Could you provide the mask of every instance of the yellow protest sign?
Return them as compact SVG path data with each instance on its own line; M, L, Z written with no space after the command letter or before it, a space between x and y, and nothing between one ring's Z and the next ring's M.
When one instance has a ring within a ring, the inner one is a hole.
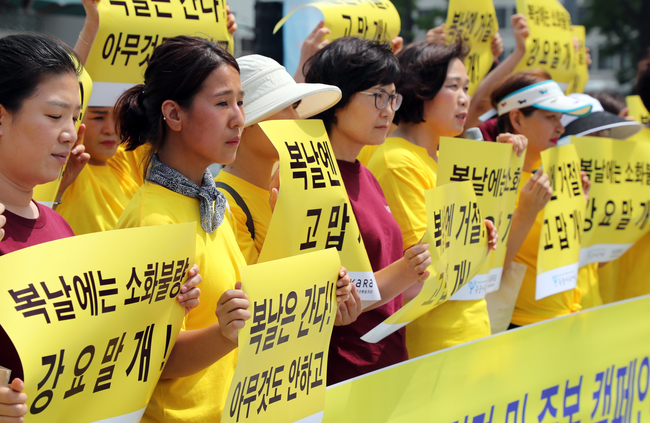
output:
M575 55L570 15L558 0L516 0L517 13L525 14L530 31L530 35L526 40L526 53L514 71L529 69L545 69L565 91L576 76L573 57Z
M117 1L100 1L97 5L100 17L99 29L88 58L86 66L97 86L98 91L113 99L116 92L121 92L135 84L142 83L144 73L148 60L154 49L166 39L180 35L190 35L213 39L232 54L234 46L232 36L227 29L226 1L203 2L178 0L119 0Z
M57 195L61 180L61 176L57 180L41 185L36 186L33 191L33 198L40 203L49 207L52 207ZM80 94L81 106L82 104L80 115L76 125L78 130L85 114L93 87L93 82L85 67L79 79ZM66 167L65 166L62 168L61 175Z
M580 169L580 160L573 144L547 149L541 153L543 170L549 177L553 191L553 196L544 209L544 218L540 237L537 262L536 300L575 288L577 284L581 243L586 202L582 188Z
M643 127L641 131L634 135L625 140L627 141L638 142L650 142L650 129L646 127Z
M432 422L455 423L549 423L554 422L613 423L650 421L650 357L647 341L650 337L650 295L638 299L596 308L506 332L415 359L330 387L327 392L323 423L385 422L390 423Z
M242 284L251 305L252 318L239 333L238 362L229 391L221 422L302 422L321 421L324 407L329 345L337 309L336 290L340 260L336 250L331 248L301 255L240 268Z
M481 267L487 256L487 235L481 211L477 202L471 182L467 181L444 185L424 192L427 216L427 228L422 242L430 244L431 259L432 263L428 268L430 276L424 283L420 292L414 299L361 338L366 342L375 343L430 311L450 298L472 279Z
M45 422L87 423L118 417L121 423L139 422L179 332L185 311L175 300L194 260L195 240L195 223L187 223L111 231L67 238L23 249L0 257L1 272L0 277L0 319L3 328L11 339L23 368L29 409L27 420L34 423Z
M643 125L647 125L650 120L650 114L644 105L639 95L635 95L633 96L626 96L626 104L629 109L628 114L638 122L642 123Z
M399 35L401 22L399 15L394 5L388 0L369 1L365 0L320 0L302 7L312 7L317 9L323 14L325 26L332 31L324 39L332 40L350 36L378 41L383 43L388 42ZM282 26L299 8L292 11L280 20L276 25L273 31L274 35Z
M463 0L450 0L445 28L447 33L447 40L449 44L454 43L457 37L461 37L471 50L464 61L469 77L469 95L473 96L479 84L489 71L494 61L491 45L493 37L499 30L494 7L492 0L475 0L471 2Z
M495 224L499 233L499 241L496 251L490 251L488 258L476 275L453 296L451 300L477 300L485 298L486 294L499 289L508 237L516 200L524 157L519 157L512 151L512 144L485 142L445 137L440 139L437 186L441 186L453 182L471 181L483 218L490 220Z
M571 142L575 146L581 161L581 170L587 173L591 182L591 186L584 221L580 266L598 262L605 262L617 259L650 230L650 144L616 140L596 137L572 137Z
M567 94L574 93L584 93L585 88L589 78L589 74L586 56L587 58L586 45L586 31L584 26L572 25L572 33L578 43L578 50L573 56L574 64L576 73L574 79L567 90Z
M262 122L260 126L278 151L280 159L280 191L264 244L260 252L259 263L334 247L340 252L342 264L346 268L363 301L376 301L381 298L365 247L324 126L321 120L283 120Z

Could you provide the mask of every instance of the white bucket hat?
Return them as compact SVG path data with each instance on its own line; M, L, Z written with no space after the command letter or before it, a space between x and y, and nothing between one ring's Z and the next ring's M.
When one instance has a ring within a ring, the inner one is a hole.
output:
M273 59L259 55L248 55L237 59L240 69L241 85L244 93L245 128L277 113L298 101L302 100L296 111L301 119L308 118L317 114L335 105L342 97L340 88L330 85L311 83L296 83L287 70Z
M555 81L549 80L536 83L513 92L500 100L497 106L497 110L491 110L478 119L484 121L497 114L501 116L513 110L525 108L530 106L541 109L581 117L588 115L592 109L592 105L582 100L568 97L564 93L560 87Z

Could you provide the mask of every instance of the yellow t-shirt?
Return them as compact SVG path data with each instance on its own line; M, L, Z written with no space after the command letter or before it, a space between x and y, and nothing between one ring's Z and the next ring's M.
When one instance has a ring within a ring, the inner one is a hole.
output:
M378 149L379 145L365 145L362 149L357 157L357 160L362 164L367 167L368 164L371 158L377 149Z
M404 139L392 137L387 139L376 151L368 163L368 167L378 180L393 214L401 229L403 238L403 245L405 249L419 242L426 229L426 209L424 197L424 191L435 187L437 178L437 163L428 154L427 150ZM406 342L410 359L415 357L490 335L490 328L485 299L474 301L448 301L408 325L407 330Z
M219 228L211 234L205 232L200 224L199 200L182 195L155 184L145 183L137 192L118 221L117 228L125 228L189 222L196 222L196 263L199 267L202 276L200 305L185 316L183 327L186 331L204 328L218 322L215 312L218 300L225 291L234 287L236 281L240 279L238 268L245 264L231 227L231 223L227 217ZM217 362L205 369L191 376L159 381L141 422L192 423L219 422L224 406L237 361L237 351L234 350Z
M75 181L65 192L62 198L62 203L57 207L57 211L70 225L76 235L113 230L122 212L142 183L142 176L137 174L132 164L125 160L135 160L135 153L125 151L120 147L115 155L120 157L115 161L115 156L107 161L105 166L86 165Z
M600 284L598 270L598 263L593 263L588 265L584 266L579 269L578 280L578 286L580 293L580 304L583 310L603 305L599 285Z
M518 252L514 260L527 266L523 282L519 292L512 318L512 323L519 326L530 324L571 313L580 310L581 293L578 287L574 289L555 294L539 300L535 300L537 268L537 259L541 230L543 223L544 210L538 213L535 221L522 246ZM529 172L522 172L521 181L519 187L519 194L522 188L533 175ZM578 277L589 277L589 272L581 272ZM578 286L585 284L589 285L588 281L578 282Z
M222 170L215 179L216 182L221 182L228 185L241 196L248 208L253 220L255 235L255 239L253 240L247 226L247 217L243 210L237 203L227 190L219 188L225 195L228 201L230 209L236 223L236 227L237 242L248 265L257 263L267 232L272 215L272 211L269 202L269 191L258 187L240 178Z
M144 165L143 161L149 147L147 145L141 146L132 151L126 151L124 146L120 145L117 150L116 153L107 163L113 167L120 170L124 174L128 175L132 180L140 186L144 183L142 167Z
M603 301L606 303L632 298L643 295L650 294L650 262L647 260L650 255L650 232L638 241L624 254L619 259L609 263L599 269L598 273L601 280L601 284L600 289Z

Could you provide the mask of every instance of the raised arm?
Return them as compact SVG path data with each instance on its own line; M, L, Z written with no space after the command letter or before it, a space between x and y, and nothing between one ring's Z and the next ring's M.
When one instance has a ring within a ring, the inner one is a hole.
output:
M97 4L100 0L81 0L86 14L84 25L79 35L76 43L74 49L77 54L80 58L83 66L85 66L87 60L93 43L97 34L99 26L99 14Z
M516 46L513 52L481 81L471 101L466 123L465 128L469 128L478 126L482 123L478 118L483 114L492 108L490 97L493 89L501 84L515 69L525 54L526 48L525 44L526 39L529 35L529 29L524 15L520 14L512 15L512 21L513 33L516 42Z

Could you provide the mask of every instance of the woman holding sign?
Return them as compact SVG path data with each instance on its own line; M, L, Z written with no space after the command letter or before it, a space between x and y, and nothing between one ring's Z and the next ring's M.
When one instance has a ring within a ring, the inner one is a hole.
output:
M563 114L582 116L590 113L591 105L583 101L566 97L557 85L545 71L522 71L511 76L493 91L491 97L493 105L498 112L497 126L500 132L511 132L526 136L529 141L521 177L520 190L512 222L511 234L509 238L504 268L513 260L526 265L527 268L512 318L511 328L538 322L580 310L580 290L576 288L548 296L539 300L535 300L537 272L537 257L544 216L543 209L552 197L552 191L548 175L540 171L542 151L554 147L565 130L561 122ZM585 266L580 271L578 279L596 277L593 267ZM586 193L590 183L583 172L582 182Z
M425 41L409 45L397 55L402 71L396 88L405 97L402 107L396 112L394 121L399 127L374 154L367 165L377 178L401 229L404 247L414 245L422 238L426 229L425 191L436 186L439 139L443 136L454 137L463 132L470 102L468 91L469 80L463 61L467 49L461 44L446 46ZM410 358L490 335L490 327L485 300L448 301L411 323L407 327L407 345ZM501 142L514 142L516 150L523 151L526 142L520 137L504 136ZM490 231L495 228L489 223Z
M306 82L335 85L341 89L342 98L335 106L315 116L324 122L363 240L385 304L361 314L356 322L347 326L335 328L331 340L328 370L328 385L405 360L408 356L405 343L405 333L403 328L374 344L366 343L359 338L381 323L402 306L402 292L411 286L424 281L430 273L426 269L431 262L427 244L418 244L404 251L400 228L392 214L381 188L371 173L355 159L365 145L378 145L384 142L394 114L403 100L394 87L399 75L399 65L393 53L385 46L354 38L343 38L333 42L314 55L307 64Z
M0 256L29 246L74 235L67 223L56 212L35 202L32 197L34 187L57 179L66 160L71 154L71 164L83 166L88 159L82 146L75 144L85 128L81 125L78 134L75 126L80 112L78 77L82 69L74 59L74 52L62 43L52 38L36 35L15 35L0 39L0 202L3 213L0 241ZM13 371L14 379L10 386L0 384L0 420L22 421L21 417L27 413L26 398L23 389L23 374L21 362L6 332L0 327L0 365Z
M81 108L78 77L81 73L80 63L74 52L57 39L39 35L24 34L0 38L0 214L0 256L31 246L72 236L73 232L63 218L54 211L35 202L32 197L34 187L57 179L67 159L69 169L81 168L89 159L82 146L76 144L86 128L81 124L77 132L76 125ZM0 365L13 371L14 379L9 387L0 385L0 418L11 417L18 422L27 411L25 394L20 392L23 388L23 371L21 362L8 336L0 325ZM177 297L183 306L190 308L197 305L198 289L187 291L200 282L200 276L191 279L183 285L183 294ZM191 276L197 275L197 268L192 268Z
M200 306L187 315L181 332L142 421L189 422L219 421L235 368L238 331L251 316L247 297L240 288L238 268L246 264L237 243L226 207L226 198L216 187L208 166L214 163L228 164L234 160L244 124L243 97L238 64L232 56L213 42L202 38L179 36L168 40L155 49L145 73L145 81L124 93L117 102L118 131L130 150L147 143L149 147L146 180L122 214L117 227L122 228L189 222L196 222L196 257L205 280ZM349 293L349 277L348 285L340 290Z
M239 288L237 268L245 263L237 244L225 210L226 200L215 188L213 178L207 168L211 163L227 163L234 159L244 121L238 65L232 56L214 43L205 39L181 36L170 39L155 49L145 72L145 83L137 85L123 94L116 104L117 127L123 142L132 150L146 143L150 147L145 168L149 169L143 186L138 190L118 221L117 228L123 228L197 221L196 260L202 271L204 279L201 305L186 316L184 325L145 413L143 421L219 421L236 361L237 332L250 316L246 295Z
M217 187L224 192L237 223L237 241L248 264L257 264L259 255L265 240L272 213L269 203L269 192L274 166L279 159L276 149L258 124L264 121L290 119L305 119L334 105L341 97L340 91L337 87L321 84L296 83L284 67L271 58L258 55L248 55L237 59L241 72L242 87L246 93L243 106L246 116L241 143L234 161L222 169L216 177Z

